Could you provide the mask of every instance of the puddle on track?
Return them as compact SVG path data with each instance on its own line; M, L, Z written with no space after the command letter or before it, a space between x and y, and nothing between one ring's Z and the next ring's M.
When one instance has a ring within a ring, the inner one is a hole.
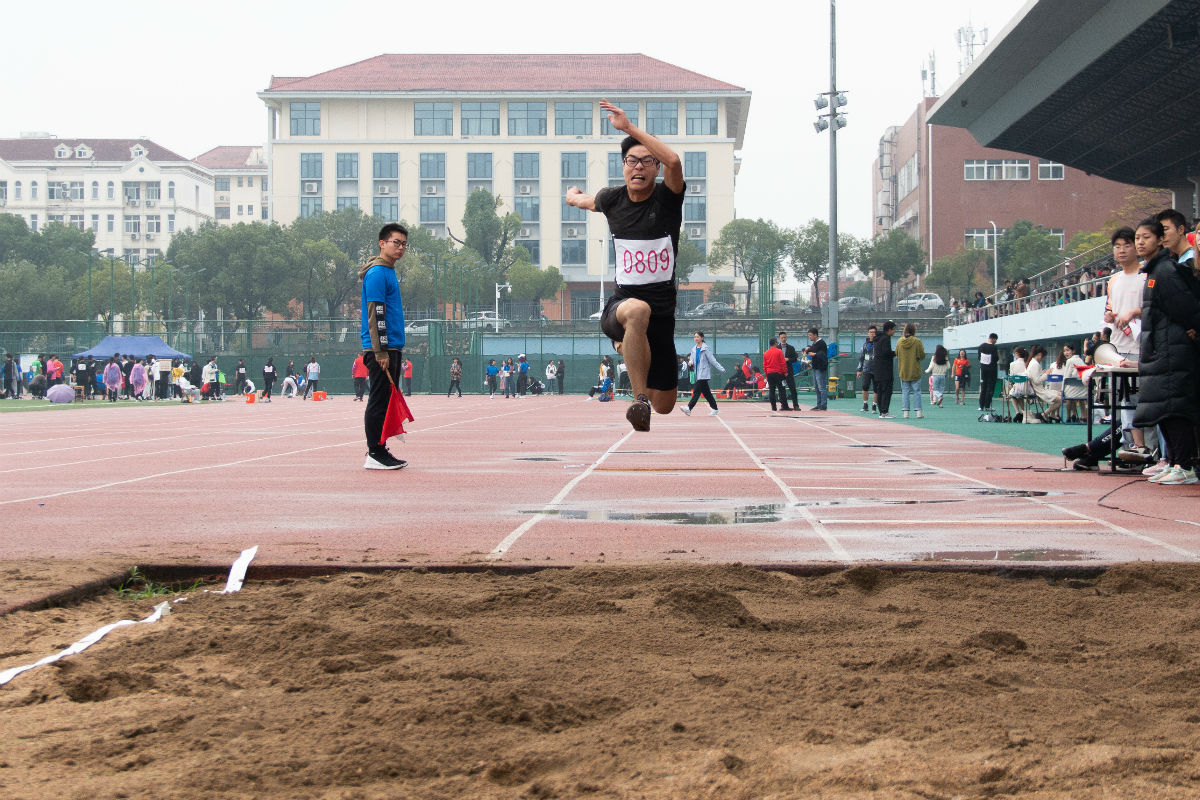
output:
M707 511L635 511L600 508L576 509L520 510L522 514L545 514L567 520L598 522L625 521L655 522L667 524L694 525L760 524L803 519L800 508L857 508L897 505L925 505L969 502L966 498L920 500L881 500L870 498L844 498L835 500L803 501L794 505L780 504L765 504L718 508Z

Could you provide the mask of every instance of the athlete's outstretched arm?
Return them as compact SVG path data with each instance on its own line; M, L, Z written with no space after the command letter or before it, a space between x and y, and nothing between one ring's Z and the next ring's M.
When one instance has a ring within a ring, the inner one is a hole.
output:
M608 113L610 123L614 128L631 136L644 146L663 165L663 183L673 192L678 194L683 191L684 185L682 161L676 152L656 137L632 124L625 112L619 107L602 98L600 102L601 111Z
M576 207L591 211L595 211L594 195L582 192L578 187L572 186L567 189L565 196L566 204Z

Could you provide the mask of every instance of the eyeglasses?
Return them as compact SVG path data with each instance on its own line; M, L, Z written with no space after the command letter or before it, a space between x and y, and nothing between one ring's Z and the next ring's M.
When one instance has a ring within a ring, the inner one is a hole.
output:
M400 240L394 239L389 241L386 243L393 245L406 248L408 244L406 240Z
M645 167L657 166L658 162L654 156L648 156L640 158L630 156L626 156L623 160L623 162L628 168L633 168L640 164Z

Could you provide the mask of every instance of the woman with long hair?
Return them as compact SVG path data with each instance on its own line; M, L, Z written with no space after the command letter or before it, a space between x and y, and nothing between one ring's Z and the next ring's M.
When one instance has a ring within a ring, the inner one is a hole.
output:
M447 398L451 397L452 393L457 389L458 397L462 398L461 383L462 368L460 358L454 358L450 367L450 385L447 394Z
M719 410L709 384L714 367L724 373L725 369L716 360L706 346L703 332L696 331L693 337L695 345L688 357L688 364L694 369L695 377L691 399L687 406L681 409L685 415L690 416L692 410L702 395L711 408L709 416L719 416Z
M937 344L926 371L930 376L930 387L931 405L941 407L943 404L946 376L950 369L950 365L947 349L941 344Z

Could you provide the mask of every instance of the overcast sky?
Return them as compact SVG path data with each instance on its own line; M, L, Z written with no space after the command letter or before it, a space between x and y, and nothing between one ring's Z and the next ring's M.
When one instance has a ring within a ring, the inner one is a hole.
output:
M770 219L787 228L828 215L828 133L815 134L813 96L829 88L829 3L823 0L713 2L701 0L630 3L453 0L422 3L280 0L181 2L174 0L59 0L5 4L6 74L0 94L0 138L16 137L23 131L43 131L69 138L147 138L190 158L218 145L265 143L266 113L257 95L274 75L307 76L388 52L640 52L752 91L736 199L738 216ZM871 168L884 128L905 122L922 95L921 70L934 52L939 93L958 78L957 30L970 24L995 36L1026 3L1022 0L926 0L920 3L842 0L838 4L838 87L848 95L848 126L839 133L839 229L862 237L871 233Z

